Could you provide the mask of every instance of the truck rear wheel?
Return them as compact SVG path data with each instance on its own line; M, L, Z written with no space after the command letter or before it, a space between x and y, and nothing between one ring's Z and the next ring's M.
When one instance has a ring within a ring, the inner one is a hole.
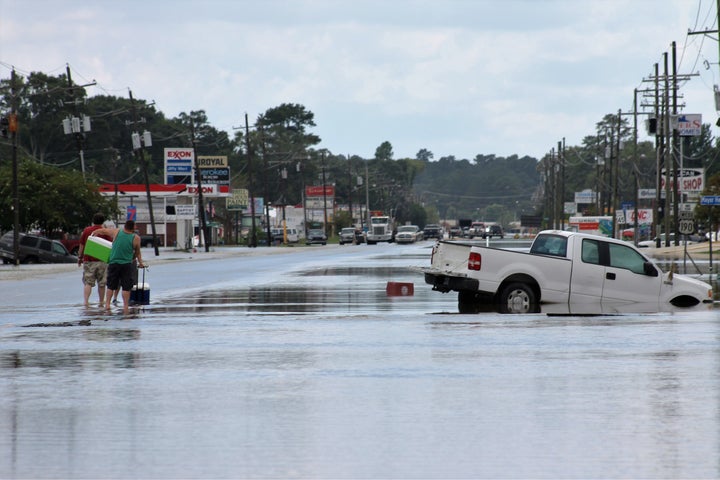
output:
M469 291L459 291L458 296L458 307L459 313L464 314L476 314L480 312L480 300L475 292Z
M509 284L502 289L499 299L499 305L501 313L535 313L539 312L539 307L534 290L528 285L524 283L516 282Z

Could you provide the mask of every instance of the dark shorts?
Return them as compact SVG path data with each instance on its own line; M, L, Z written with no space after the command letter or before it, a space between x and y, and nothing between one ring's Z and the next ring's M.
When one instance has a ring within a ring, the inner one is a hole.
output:
M123 290L130 291L134 287L135 272L135 268L134 264L131 263L127 264L108 264L106 287L111 290L117 290L120 285Z

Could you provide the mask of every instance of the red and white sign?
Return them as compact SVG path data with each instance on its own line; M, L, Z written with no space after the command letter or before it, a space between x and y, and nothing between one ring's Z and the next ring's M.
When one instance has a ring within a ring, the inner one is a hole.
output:
M326 185L324 189L322 185L319 186L306 186L305 193L306 197L324 197L322 196L333 197L334 195L334 185Z
M220 192L218 192L218 186L214 184L202 184L202 191L203 195L215 195ZM199 192L198 185L194 184L188 184L185 194L188 195L197 195Z
M652 224L653 220L653 209L638 209L638 224L641 225ZM621 223L626 223L635 224L635 209L629 209L625 211L626 221Z
M704 168L684 168L682 169L677 169L676 174L679 183L678 188L679 191L689 193L694 192L699 193L704 190ZM666 169L661 169L661 190L665 191L666 173ZM674 190L674 186L672 182L669 189Z

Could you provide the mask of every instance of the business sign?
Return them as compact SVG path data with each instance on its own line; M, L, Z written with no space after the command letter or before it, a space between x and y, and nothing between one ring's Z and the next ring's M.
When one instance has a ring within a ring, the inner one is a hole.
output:
M233 189L231 196L226 198L226 210L233 211L242 210L246 209L249 204L249 193L247 189Z
M684 168L682 169L676 169L676 174L679 182L678 191L686 193L700 193L704 188L704 168ZM666 170L664 167L661 171L661 190L665 191L666 174ZM670 189L674 191L674 186L671 182Z
M638 192L638 198L641 199L655 199L656 197L657 190L653 188L652 189L646 188L644 189L639 189Z
M574 202L578 204L594 204L596 201L596 192L589 190L585 190L580 192L575 192L575 197Z
M202 184L202 191L203 195L213 196L217 196L221 193L218 185L212 184ZM199 191L198 185L194 184L188 184L185 190L178 193L178 196L194 196L198 195Z
M678 132L680 136L697 136L701 135L702 125L702 114L682 114L677 117L677 124L675 128Z
M195 219L197 215L196 212L196 205L175 205L175 218L178 220L191 220Z
M186 184L194 182L193 171L194 153L192 148L164 148L165 180L165 184Z
M199 170L201 178L201 182L204 186L204 184L230 185L230 167L203 167Z
M619 210L616 211L616 222L623 224L635 224L635 212L634 207L633 209ZM638 221L638 225L648 225L653 223L653 209L637 209Z
M324 189L322 185L319 186L306 186L305 193L306 197L324 197L322 196L330 197L334 196L334 185L326 185Z
M198 155L198 167L201 169L209 168L228 167L228 156L202 156Z

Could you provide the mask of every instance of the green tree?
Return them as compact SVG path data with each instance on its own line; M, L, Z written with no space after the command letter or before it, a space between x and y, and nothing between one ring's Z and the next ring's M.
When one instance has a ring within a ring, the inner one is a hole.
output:
M56 231L75 232L88 225L93 214L99 211L109 216L114 214L113 200L105 198L98 192L97 185L86 183L80 172L63 170L55 167L40 164L31 160L19 161L18 176L20 207L19 215L20 229L24 231L37 228L48 234ZM12 176L10 166L5 165L0 168L0 229L8 230L13 228L13 212Z
M416 159L420 161L427 162L431 161L434 157L433 153L432 152L428 150L423 148L423 149L419 150L416 155Z
M394 155L392 146L389 141L384 141L381 145L377 147L375 154L375 160L386 161L392 160Z

